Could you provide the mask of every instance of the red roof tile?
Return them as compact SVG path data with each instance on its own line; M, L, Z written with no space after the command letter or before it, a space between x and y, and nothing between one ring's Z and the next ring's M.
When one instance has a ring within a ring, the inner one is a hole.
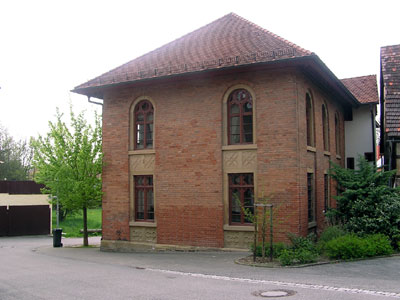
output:
M287 59L314 55L313 53L298 46L256 25L233 13L231 13L219 19L155 50L133 60L85 83L76 87L74 91L84 93L85 89L151 78L158 78L167 76L214 69Z
M369 76L364 76L351 78L341 79L342 82L355 97L360 103L365 104L378 104L379 100L376 75L367 75Z
M388 136L395 136L400 137L400 133L398 129L400 128L400 45L389 46L381 47L381 78L384 89L384 93L383 97L385 102L385 130L388 134Z

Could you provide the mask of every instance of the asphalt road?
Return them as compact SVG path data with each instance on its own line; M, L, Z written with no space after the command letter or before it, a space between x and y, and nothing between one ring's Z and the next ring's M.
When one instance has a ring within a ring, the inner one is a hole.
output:
M52 248L52 237L26 237L0 238L0 300L21 299L187 299L304 299L367 299L400 299L400 256L336 264L323 265L304 268L260 268L236 265L234 260L245 255L244 253L207 252L117 253L100 252L98 248L78 248L70 246L83 242L79 239L63 239L64 248ZM290 291L292 295L285 297L263 298L260 293L275 290ZM90 243L98 243L100 239L94 238Z

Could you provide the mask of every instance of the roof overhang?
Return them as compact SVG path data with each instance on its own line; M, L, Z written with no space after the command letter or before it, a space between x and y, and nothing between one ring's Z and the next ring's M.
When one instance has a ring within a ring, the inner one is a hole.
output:
M241 72L268 68L275 69L279 67L293 67L298 68L315 84L328 93L334 95L336 100L343 105L353 107L357 107L361 104L345 86L330 70L319 58L316 54L307 56L284 59L274 61L253 63L251 64L225 67L192 72L188 72L180 74L168 75L160 77L140 79L139 80L119 82L97 86L81 88L77 87L70 92L72 92L94 98L103 99L106 92L125 87L146 84L152 84L184 79L193 76L216 75L227 72L229 73L239 71Z

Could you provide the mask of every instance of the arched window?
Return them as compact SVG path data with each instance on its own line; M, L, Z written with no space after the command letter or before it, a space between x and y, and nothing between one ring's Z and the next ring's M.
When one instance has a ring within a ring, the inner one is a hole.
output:
M323 135L323 139L324 151L329 151L330 148L329 143L329 122L327 109L325 104L323 104L322 107L322 117Z
M338 113L336 111L335 116L335 135L336 151L336 155L340 155L340 126Z
M313 102L311 96L308 92L306 95L306 112L307 132L307 146L315 147L314 130L314 121Z
M230 94L227 102L228 118L228 144L249 144L253 143L253 106L252 97L250 93L245 89L236 89Z
M134 149L149 149L153 148L153 122L154 110L152 105L150 101L146 100L143 100L136 104L134 111Z

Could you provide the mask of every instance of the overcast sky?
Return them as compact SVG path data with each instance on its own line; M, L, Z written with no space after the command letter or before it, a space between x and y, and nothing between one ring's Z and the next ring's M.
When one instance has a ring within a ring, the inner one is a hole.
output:
M379 74L379 58L381 46L400 44L399 0L362 0L309 1L305 0L223 1L213 0L187 1L122 1L118 0L102 1L71 0L67 1L34 1L0 0L0 123L17 139L44 134L48 131L48 120L54 120L56 107L67 113L71 102L76 110L88 109L89 116L97 106L87 104L87 98L70 92L76 86L103 73L211 22L229 13L233 12L308 50L315 52L335 74L339 78L344 78L374 74Z

